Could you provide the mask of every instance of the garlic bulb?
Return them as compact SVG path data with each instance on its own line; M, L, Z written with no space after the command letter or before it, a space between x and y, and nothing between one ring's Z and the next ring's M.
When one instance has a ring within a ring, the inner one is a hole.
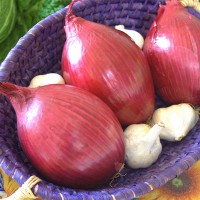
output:
M47 73L49 74L39 75L35 76L31 81L29 87L31 88L35 88L37 87L46 85L51 84L65 84L65 82L62 76L56 73Z
M117 25L116 24L115 29L122 31L131 37L131 38L136 44L137 45L142 49L144 44L144 39L143 37L139 32L132 30L125 29L124 25Z
M185 103L180 103L182 104L174 105L164 108L160 108L155 111L152 117L152 122L157 124L160 120L161 121L165 124L165 128L161 131L160 138L163 139L170 141L179 141L188 134L189 131L194 127L197 122L199 118L198 114L190 105Z
M125 160L128 166L134 169L142 168L146 168L153 164L158 158L162 150L162 144L161 146L159 135L164 126L162 123L157 123L159 124L156 124L152 127L146 124L134 124L130 125L124 130L125 146Z

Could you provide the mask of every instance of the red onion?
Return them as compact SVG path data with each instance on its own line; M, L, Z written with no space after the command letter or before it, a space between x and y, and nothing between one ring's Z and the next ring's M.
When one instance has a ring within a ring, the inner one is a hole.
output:
M76 16L72 13L72 7L75 1L73 1L69 6L66 16L65 21L66 42L65 43L62 56L62 66L63 76L67 83L80 87L91 92L99 97L111 108L118 118L122 125L126 125L134 123L138 123L146 121L152 114L155 106L154 94L154 90L152 78L147 60L142 51L126 34L105 25L92 22Z
M80 88L67 85L49 85L36 88L30 88L22 87L9 83L4 83L0 82L0 93L8 97L16 112L17 118L18 135L23 149L27 157L34 167L44 176L49 180L60 185L78 188L90 188L98 186L106 182L114 175L118 173L124 162L124 148L123 131L119 122L110 108L100 99L94 95Z
M178 0L168 0L165 5L161 5L158 11L158 15L152 25L145 40L144 51L148 59L151 69L155 85L159 95L163 100L169 104L175 104L183 102L198 105L200 104L200 41L199 37L200 29L200 20L191 14L182 6Z

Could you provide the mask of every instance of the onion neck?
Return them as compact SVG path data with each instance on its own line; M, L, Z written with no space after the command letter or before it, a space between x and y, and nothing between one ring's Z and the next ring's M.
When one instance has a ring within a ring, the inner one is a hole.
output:
M172 20L173 17L175 17L171 14L174 13L179 14L180 11L184 11L186 10L181 4L178 0L167 0L165 5L161 4L160 5L158 11L158 13L156 17L155 18L154 22L154 26L159 24L159 25L163 23L159 22L162 20L167 21Z
M81 19L83 18L77 17L73 14L72 9L73 5L77 2L81 2L83 0L74 0L69 4L68 9L66 13L65 20L65 24L64 28L66 35L66 40L72 36L75 36L77 33L79 29L80 26L81 28L81 22L85 20ZM78 21L77 23L77 19L79 19Z
M0 82L0 94L1 94L8 98L15 109L16 110L22 106L26 100L29 95L30 97L31 91L31 89L24 87L19 86L11 83L9 82Z
M72 1L69 5L67 11L65 19L65 22L69 22L70 21L74 18L75 18L75 16L72 11L72 9L73 5L77 2L81 2L83 0L72 0Z

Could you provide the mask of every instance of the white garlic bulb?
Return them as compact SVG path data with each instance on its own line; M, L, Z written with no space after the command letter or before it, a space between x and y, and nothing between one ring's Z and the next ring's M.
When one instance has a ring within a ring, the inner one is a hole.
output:
M160 108L155 111L152 117L152 122L156 124L157 123L161 121L165 124L165 128L161 131L160 138L169 141L179 141L188 134L189 131L194 127L197 122L199 118L198 114L191 105L184 103L180 103L182 104L174 105L164 108Z
M125 144L125 160L128 166L134 169L142 168L146 168L153 164L158 158L162 150L162 144L161 146L159 135L164 125L161 123L157 123L159 124L156 124L152 127L146 124L134 124L130 125L126 128L124 132Z

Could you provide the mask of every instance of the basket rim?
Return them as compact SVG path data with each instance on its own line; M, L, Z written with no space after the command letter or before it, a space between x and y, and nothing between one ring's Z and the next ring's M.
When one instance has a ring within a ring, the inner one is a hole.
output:
M148 181L149 182L144 182L140 181L138 184L138 187L145 188L146 190L145 192L141 191L140 193L135 193L132 189L132 187L122 187L118 188L116 189L118 190L111 194L107 189L103 189L103 193L106 197L106 199L113 199L113 197L121 199L120 198L121 193L128 193L132 195L130 198L135 198L145 194L165 184L169 181L178 176L191 167L194 163L200 159L200 148L199 146L198 151L193 152L189 152L185 157L186 158L182 159L174 165L166 169L162 172L162 174L153 175ZM14 165L15 163L4 156L4 153L0 147L1 154L0 155L0 166L6 174L12 178L19 183L20 187L26 181L34 174L27 173L27 170L21 171L19 171L19 175L17 180L14 176L17 170L17 168L15 168L13 173L10 169L10 167ZM43 182L39 184L36 191L35 192L36 195L40 195L40 190L44 190L42 189L47 186L59 187L61 195L62 195L62 192L67 193L65 192L70 193L70 189L72 191L75 189L68 188L64 188L53 184L44 180L41 181ZM76 190L76 196L81 195L82 197L87 199L88 195L90 195L90 191L86 190ZM92 191L92 195L97 195L101 196L102 195L102 191L97 189ZM169 175L169 171L170 173L170 178Z

